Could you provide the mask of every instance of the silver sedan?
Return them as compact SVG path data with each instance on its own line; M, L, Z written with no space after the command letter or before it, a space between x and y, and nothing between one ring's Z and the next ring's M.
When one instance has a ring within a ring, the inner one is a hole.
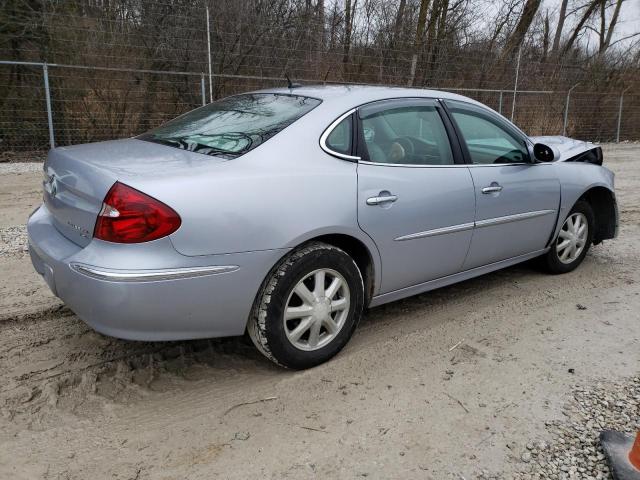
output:
M44 166L44 203L28 220L29 245L33 264L54 293L95 330L119 338L158 341L248 334L261 352L276 363L291 368L307 368L328 360L343 348L355 330L363 310L500 269L536 257L552 273L568 273L581 263L591 245L616 237L618 220L613 174L602 165L602 150L594 145L561 137L530 138L499 114L469 98L439 91L370 87L333 86L274 89L233 96L206 105L136 138L53 149Z

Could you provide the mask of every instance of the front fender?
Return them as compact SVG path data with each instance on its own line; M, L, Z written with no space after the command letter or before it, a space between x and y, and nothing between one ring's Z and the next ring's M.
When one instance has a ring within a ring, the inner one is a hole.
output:
M615 200L614 180L615 174L608 169L604 167L592 164L584 163L559 162L554 165L557 172L561 187L561 195L559 213L555 230L552 239L556 238L565 219L577 201L594 188L603 188L609 191ZM617 226L617 218L614 220Z
M550 147L555 148L560 155L554 160L560 162L570 161L580 155L595 149L600 149L597 145L593 143L570 138L565 136L536 136L528 138L534 143L541 143Z

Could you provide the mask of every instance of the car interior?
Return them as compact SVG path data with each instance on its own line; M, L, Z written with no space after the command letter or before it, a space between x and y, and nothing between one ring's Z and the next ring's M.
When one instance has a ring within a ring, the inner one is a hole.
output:
M376 113L361 120L369 161L377 163L400 164L417 164L446 165L454 163L447 135L438 113L434 107L404 107Z
M496 125L473 113L454 109L452 114L463 136L473 164L497 164L522 163L530 161L528 151L525 145Z

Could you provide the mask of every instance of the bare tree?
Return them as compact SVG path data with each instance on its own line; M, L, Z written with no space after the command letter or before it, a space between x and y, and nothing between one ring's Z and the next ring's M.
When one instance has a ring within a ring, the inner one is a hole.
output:
M504 3L499 10L493 23L493 29L489 35L489 39L487 53L490 53L494 51L494 47L502 34L509 26L509 24L513 17L513 13L520 4L520 0L511 0Z
M434 0L427 28L427 51L426 70L423 82L425 86L429 84L433 81L437 58L438 51L438 47L442 42L444 38L447 21L447 16L449 5L449 0Z
M603 0L601 6L601 22L600 37L599 54L602 55L610 46L613 34L618 21L620 10L624 0L617 0L615 3L614 11L608 26L606 26L606 5L604 0Z
M404 16L405 14L406 0L400 0L397 11L394 24L393 34L392 41L392 45L395 45L400 35L402 27Z
M558 51L559 53L560 42L564 25L566 18L566 13L568 2L568 0L561 0L561 5L558 17L558 20L553 42L552 51L552 55L557 55Z
M412 55L411 60L411 64L409 77L407 81L407 85L410 86L414 85L416 69L419 51L424 41L424 37L427 15L431 0L421 0L415 36L414 38Z
M316 60L318 68L315 70L320 74L322 57L326 44L325 10L324 0L318 0L316 7L316 27L314 30L314 34L316 38Z
M594 13L602 0L591 0L589 4L587 4L586 8L565 44L561 51L561 56L566 55L572 48L575 42L582 31L586 23L591 17Z
M353 21L354 13L356 9L358 0L345 0L344 40L343 41L343 73L346 73L346 69L348 65L349 61L349 56L351 45L351 41L353 26Z
M540 6L542 0L527 0L517 24L514 30L507 40L507 41L503 50L503 57L507 58L511 56L513 52L519 49L523 42L526 34L533 21Z
M541 60L542 62L546 61L549 50L549 45L550 27L548 9L545 14L543 29L543 35L542 56Z

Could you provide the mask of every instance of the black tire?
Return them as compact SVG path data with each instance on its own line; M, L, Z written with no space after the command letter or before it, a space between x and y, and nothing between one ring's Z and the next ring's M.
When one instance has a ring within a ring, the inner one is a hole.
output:
M364 286L361 273L357 265L347 253L337 247L319 242L312 242L296 250L283 259L272 271L263 284L254 304L247 328L248 334L259 351L278 365L293 369L305 369L321 364L336 355L348 342L361 318L364 305ZM289 339L285 331L284 316L285 308L294 288L302 279L319 269L330 269L340 274L347 283L350 298L348 312L340 330L330 342L318 349L309 351L299 349Z
M559 257L557 249L558 242L561 241L560 236L556 237L552 243L551 248L543 258L543 264L546 270L551 273L556 274L568 273L576 269L583 261L592 243L593 235L595 227L595 216L592 208L588 202L581 200L576 203L563 222L563 226L567 219L578 212L586 217L588 227L586 242L582 251L577 257L568 263L564 263Z

